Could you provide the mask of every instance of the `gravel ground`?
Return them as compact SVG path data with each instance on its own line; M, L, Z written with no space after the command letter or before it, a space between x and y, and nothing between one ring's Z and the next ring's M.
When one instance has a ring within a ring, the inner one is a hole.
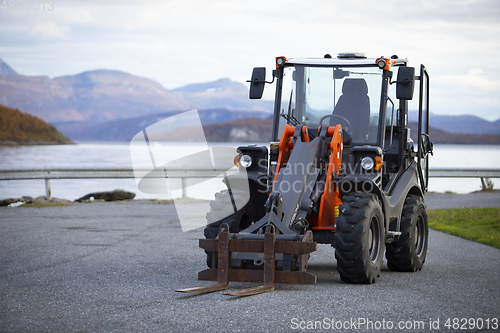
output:
M440 232L431 230L427 260L422 271L415 273L390 272L384 262L381 279L374 285L353 285L342 283L337 272L333 248L319 244L318 251L312 254L309 271L318 277L317 285L277 285L276 291L245 298L233 298L220 292L198 296L176 293L175 289L205 285L210 282L197 281L197 272L204 269L205 254L198 247L198 239L204 236L201 228L183 233L173 204L142 201L75 204L71 206L36 208L0 208L0 332L137 332L279 332L327 330L329 323L363 331L367 326L358 324L368 321L368 325L385 325L386 329L370 329L366 331L394 331L402 324L406 331L430 331L431 324L445 331L447 318L473 318L475 324L480 317L485 328L487 321L491 332L500 318L500 250ZM447 195L430 194L426 200L429 208L447 208L453 200ZM477 198L477 203L493 202L499 205L498 195L484 196L469 195L457 205L464 206ZM242 289L256 284L230 283L230 290ZM197 211L197 202L190 202L185 205L191 211Z

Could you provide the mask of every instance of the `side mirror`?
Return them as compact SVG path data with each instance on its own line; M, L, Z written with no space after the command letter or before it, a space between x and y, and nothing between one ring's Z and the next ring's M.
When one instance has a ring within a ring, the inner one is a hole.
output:
M264 67L258 67L254 68L252 73L252 77L250 81L246 81L251 83L250 85L249 98L252 99L261 99L263 94L264 89L266 74L266 68Z
M397 79L396 94L396 98L403 100L410 100L413 98L414 86L415 72L415 68L411 67L399 67Z

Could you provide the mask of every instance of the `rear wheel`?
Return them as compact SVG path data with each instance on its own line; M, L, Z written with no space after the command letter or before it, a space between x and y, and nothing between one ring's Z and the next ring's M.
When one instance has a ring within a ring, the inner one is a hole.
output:
M236 233L250 226L251 222L255 220L255 212L253 211L251 202L246 203L241 209L235 212L233 202L237 203L244 198L248 198L248 195L245 196L245 192L237 190L232 190L232 200L228 189L215 194L215 200L210 201L210 210L206 216L208 224L205 228L204 233L206 239L215 239L219 232L220 226L223 224L227 224L231 233ZM209 252L205 251L207 254L207 264L209 268L216 267L217 257L215 252ZM215 265L213 264L215 259Z
M425 206L421 197L413 195L410 195L406 198L402 213L401 224L401 234L398 240L387 245L386 256L389 268L394 271L398 271L413 272L421 270L426 258L428 243L428 220Z
M343 197L343 203L339 208L339 215L336 221L335 246L336 246L335 255L337 262L337 269L342 280L349 283L374 283L379 276L383 260L383 255L385 246L384 239L385 235L384 230L384 220L381 206L377 197L373 194L359 193L355 193Z

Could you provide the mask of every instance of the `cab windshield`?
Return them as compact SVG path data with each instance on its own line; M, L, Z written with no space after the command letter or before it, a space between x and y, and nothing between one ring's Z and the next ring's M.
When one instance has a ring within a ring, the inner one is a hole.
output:
M283 76L282 95L280 111L280 128L286 123L295 125L300 123L306 125L311 129L318 128L320 124L334 126L341 123L344 132L344 140L354 144L378 144L379 115L381 106L381 90L383 79L383 70L376 66L356 67L313 67L296 65L284 68Z

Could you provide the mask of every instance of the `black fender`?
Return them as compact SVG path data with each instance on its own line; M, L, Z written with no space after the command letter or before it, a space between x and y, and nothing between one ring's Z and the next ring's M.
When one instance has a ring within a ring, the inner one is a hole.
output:
M250 192L249 201L256 214L257 220L261 218L265 215L265 203L269 195L268 176L268 149L264 146L240 146L237 150L240 156L245 155L250 155L253 161L251 165L246 168L240 165L238 171L223 178L223 181L229 189L233 188Z
M356 173L340 178L337 182L341 196L354 192L369 193L376 194L381 203L384 215L386 231L399 231L400 222L402 210L406 197L411 194L424 198L423 193L418 180L417 164L414 160L407 169L402 172L397 178L389 193L384 192L381 188L381 183L380 181L381 173L375 174L360 174Z

